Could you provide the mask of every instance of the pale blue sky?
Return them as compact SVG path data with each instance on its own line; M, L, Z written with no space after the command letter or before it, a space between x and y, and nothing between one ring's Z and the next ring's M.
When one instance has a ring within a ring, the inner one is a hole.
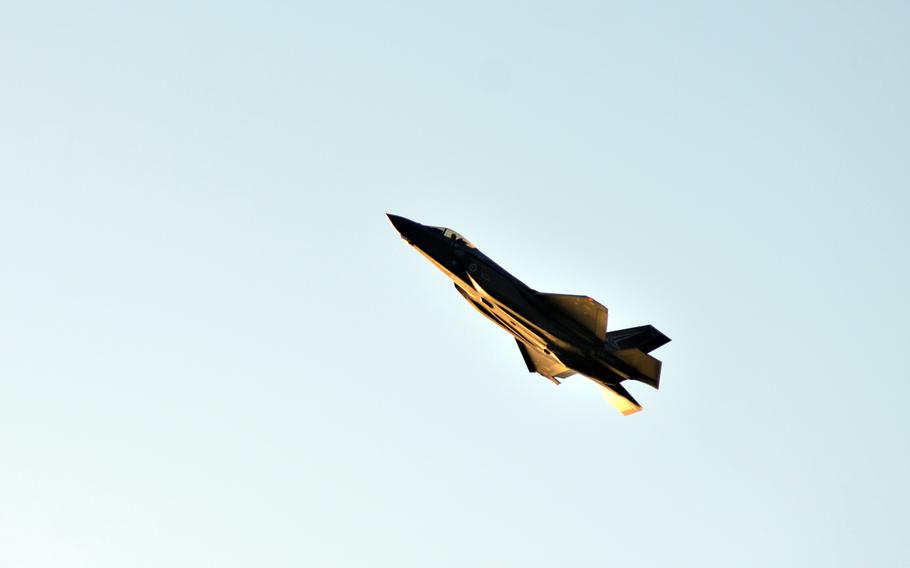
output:
M7 567L240 566L906 566L910 559L910 373L907 369L910 181L910 8L900 2L439 3L8 2L0 10L0 565ZM527 372L512 339L470 309L442 275L402 243L384 218L387 211L458 230L526 283L542 291L590 294L610 308L610 328L652 323L674 340L656 353L665 362L661 391L630 387L646 411L624 419L582 378L556 386Z

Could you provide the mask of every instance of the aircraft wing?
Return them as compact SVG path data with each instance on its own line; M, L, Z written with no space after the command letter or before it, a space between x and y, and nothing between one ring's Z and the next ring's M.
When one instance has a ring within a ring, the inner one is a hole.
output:
M552 306L585 327L602 342L606 338L606 333L608 314L607 308L589 296L542 293L537 293L540 297Z

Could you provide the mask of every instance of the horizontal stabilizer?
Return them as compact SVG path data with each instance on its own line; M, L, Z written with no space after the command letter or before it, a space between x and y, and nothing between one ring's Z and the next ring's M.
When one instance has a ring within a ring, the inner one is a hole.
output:
M613 354L621 359L635 370L637 374L631 377L655 388L659 388L659 382L661 370L661 361L645 353L638 349L625 349L613 352Z
M621 412L625 416L635 413L641 410L642 408L626 389L618 384L605 385L601 384L604 396L612 406Z
M560 384L556 378L566 378L576 373L567 368L554 356L545 354L537 349L530 348L520 341L516 339L517 344L528 369L529 372L535 372L540 374L557 384Z
M638 327L612 331L606 334L606 340L613 343L620 349L640 349L643 353L648 353L662 346L671 340L651 325L646 325Z
M539 296L575 321L581 324L601 341L605 341L608 315L607 308L588 296L540 293Z

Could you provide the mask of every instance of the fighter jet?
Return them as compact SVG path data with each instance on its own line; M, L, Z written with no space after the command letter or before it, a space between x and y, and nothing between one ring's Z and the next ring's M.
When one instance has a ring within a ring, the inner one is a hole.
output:
M387 214L393 226L404 240L424 256L454 282L455 288L471 306L513 336L529 372L538 373L554 383L578 373L600 385L608 401L625 416L641 410L641 406L620 383L632 379L658 389L662 362L648 354L671 340L651 325L607 332L608 309L588 296L543 293L530 288L494 262L463 236L449 228L423 225L400 216Z

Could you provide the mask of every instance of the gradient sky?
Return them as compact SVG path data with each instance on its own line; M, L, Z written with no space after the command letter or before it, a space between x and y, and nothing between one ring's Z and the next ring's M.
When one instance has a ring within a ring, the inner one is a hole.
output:
M0 561L2 567L493 566L906 566L910 560L910 374L906 357L910 334L910 158L910 9L905 2L391 2L147 2L6 2L0 9ZM623 419L591 382L574 377L558 387L527 371L512 339L472 310L439 272L397 238L383 214L388 211L457 230L536 290L591 295L610 308L610 329L652 323L674 340L654 354L664 361L661 391L630 385L645 411Z

